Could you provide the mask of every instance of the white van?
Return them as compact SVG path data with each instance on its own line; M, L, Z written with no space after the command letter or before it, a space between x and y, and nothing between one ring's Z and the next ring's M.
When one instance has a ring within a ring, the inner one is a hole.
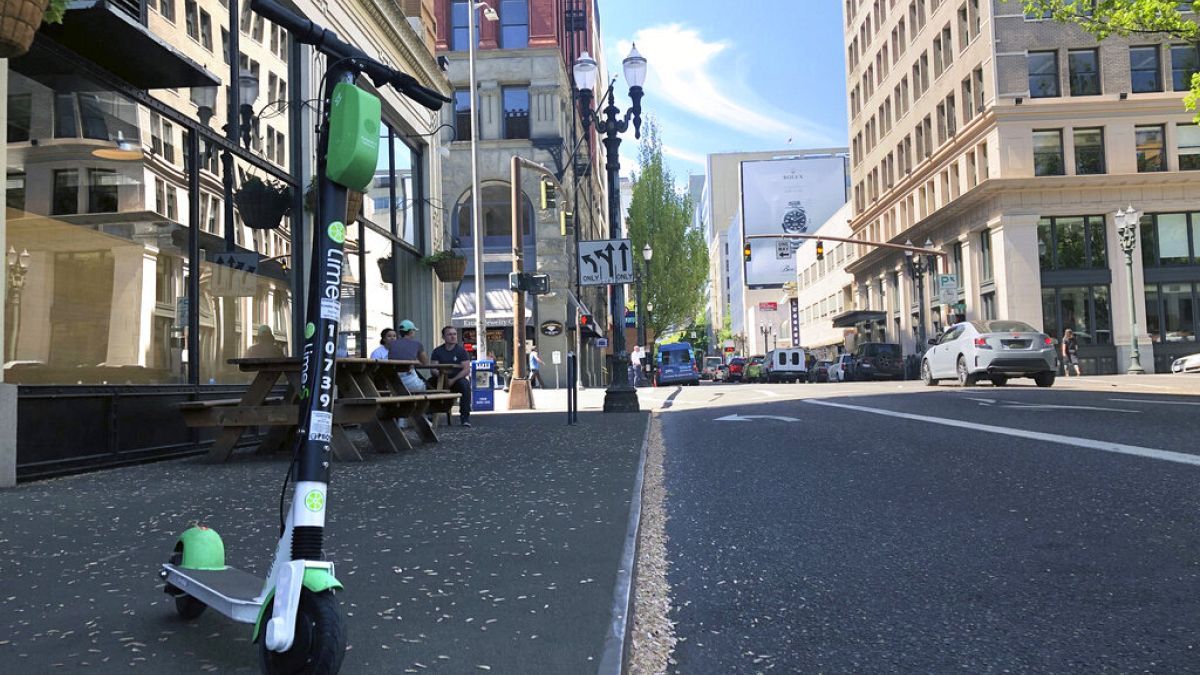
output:
M765 376L768 382L785 382L789 381L798 382L806 381L807 377L806 354L802 348L781 348L770 351L767 355L764 365Z

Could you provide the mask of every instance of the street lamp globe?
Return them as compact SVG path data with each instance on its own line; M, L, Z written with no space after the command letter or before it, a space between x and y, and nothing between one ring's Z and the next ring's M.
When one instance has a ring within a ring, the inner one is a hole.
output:
M906 247L911 247L905 249L904 254L908 260L912 261L911 260L913 256L913 251L910 249L913 245L911 239L906 239L905 244Z
M584 50L577 59L573 67L573 73L576 86L580 91L586 91L590 92L594 90L598 71L596 61Z
M623 61L623 66L625 78L630 87L641 87L645 79L647 67L646 59L638 52L634 43L629 54Z
M642 251L643 257L646 262L650 262L652 258L653 252L651 246L647 243L644 247Z

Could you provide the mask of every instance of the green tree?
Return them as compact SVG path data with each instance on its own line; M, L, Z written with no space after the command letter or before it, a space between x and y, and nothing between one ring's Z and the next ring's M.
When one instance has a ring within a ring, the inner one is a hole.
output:
M1176 0L1021 0L1026 14L1051 18L1056 21L1076 25L1101 41L1112 35L1123 37L1148 35L1200 44L1200 28L1194 20L1182 14L1193 11L1193 2L1180 2ZM1197 102L1200 98L1200 71L1191 75L1190 91L1184 98L1185 109L1195 112ZM1194 120L1200 124L1200 112Z
M694 208L689 196L677 190L672 172L664 165L658 123L652 116L644 122L639 153L640 172L634 177L628 225L636 265L643 276L643 297L646 304L653 304L653 311L649 313L647 327L659 335L671 326L687 326L700 310L704 299L703 291L708 275L708 252L702 228L692 225ZM648 242L653 252L649 275L641 252Z

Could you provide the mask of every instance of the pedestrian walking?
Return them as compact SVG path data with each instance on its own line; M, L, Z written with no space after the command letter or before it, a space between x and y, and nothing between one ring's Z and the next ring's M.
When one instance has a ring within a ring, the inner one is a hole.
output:
M641 375L643 355L642 349L640 345L635 345L633 349L630 353L629 380L635 387L642 383L642 379Z
M1064 375L1070 378L1070 371L1073 365L1076 377L1081 376L1081 371L1078 356L1078 340L1072 329L1065 329L1061 347L1064 370Z
M425 351L423 346L416 338L417 328L412 321L406 319L401 322L398 329L399 337L389 345L387 358L393 360L416 361L423 365L429 364L430 358ZM405 387L412 393L422 392L426 390L426 383L419 377L414 367L410 367L406 370L401 372L400 378Z
M373 359L389 359L389 346L398 339L398 333L391 327L383 329L381 333L380 345L373 350L370 356Z
M540 375L540 367L542 362L537 352L536 346L531 346L528 353L528 360L530 372L530 387L544 388L544 383Z
M460 394L460 413L462 426L470 428L471 399L472 393L469 379L471 371L471 358L464 348L458 341L458 330L452 326L445 326L442 330L443 344L433 350L430 358L437 363L450 364L461 364L461 368L448 378L447 385L450 390Z

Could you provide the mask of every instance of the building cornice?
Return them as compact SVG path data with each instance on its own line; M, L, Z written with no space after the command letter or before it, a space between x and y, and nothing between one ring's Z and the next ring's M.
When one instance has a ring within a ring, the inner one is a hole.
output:
M399 69L415 77L420 82L437 90L446 95L451 95L452 91L449 81L438 65L434 54L428 51L422 38L408 23L408 18L400 9L397 2L384 0L357 0L354 5L364 11L361 13L351 12L367 19L367 25L374 28L376 33L387 40L390 54L399 58L400 63L395 64Z

